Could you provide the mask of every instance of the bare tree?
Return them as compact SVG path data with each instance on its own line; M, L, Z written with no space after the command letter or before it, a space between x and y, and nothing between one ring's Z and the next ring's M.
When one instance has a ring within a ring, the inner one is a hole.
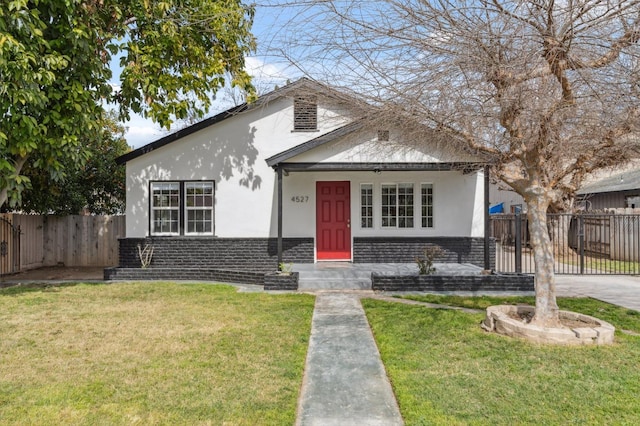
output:
M437 0L398 0L354 1L300 1L291 25L278 46L286 46L280 53L312 77L348 91L375 106L403 128L410 120L437 129L445 142L457 150L461 145L488 160L498 176L524 198L528 206L529 226L536 267L536 311L533 323L552 327L559 322L555 286L553 248L547 228L547 213L550 207L558 208L569 201L587 174L600 168L621 164L639 153L640 89L640 0L536 0L532 1L480 0L459 1Z

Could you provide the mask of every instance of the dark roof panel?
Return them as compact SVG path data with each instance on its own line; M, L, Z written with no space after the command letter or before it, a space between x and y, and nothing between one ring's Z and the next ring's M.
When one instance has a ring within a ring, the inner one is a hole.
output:
M597 193L613 192L629 190L640 189L640 168L619 173L584 186L580 190L576 191L578 195L583 195Z

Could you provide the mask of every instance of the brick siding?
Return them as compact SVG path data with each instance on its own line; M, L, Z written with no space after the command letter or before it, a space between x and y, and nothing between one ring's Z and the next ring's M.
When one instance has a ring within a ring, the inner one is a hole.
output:
M277 270L277 238L209 238L187 237L157 237L155 238L126 238L118 240L120 244L119 267L124 268L140 268L140 262L137 248L139 244L143 247L147 244L153 245L154 249L152 260L149 268L178 268L221 269L242 270L248 268L252 270L265 272ZM314 243L313 238L284 238L283 243L283 261L287 263L314 263Z
M416 257L422 256L424 248L428 246L438 246L444 251L441 256L436 257L435 261L442 263L470 263L484 268L484 238L460 237L355 237L353 250L354 254L354 263L413 263ZM495 268L495 239L490 240L490 257L491 269Z
M494 274L488 275L415 275L395 276L374 274L372 276L372 289L380 291L484 291L534 292L534 277L531 275L498 275Z

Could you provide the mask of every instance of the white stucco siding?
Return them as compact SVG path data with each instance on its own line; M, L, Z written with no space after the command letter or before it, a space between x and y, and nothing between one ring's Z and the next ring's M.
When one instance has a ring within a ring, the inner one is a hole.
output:
M216 237L275 237L277 233L277 208L276 173L266 164L265 159L299 145L346 124L348 119L336 108L320 104L318 110L319 131L315 132L293 132L293 102L291 98L282 98L232 117L142 155L127 162L127 237L149 236L150 181L215 181L214 223ZM288 237L315 237L315 186L317 181L342 180L351 182L351 210L352 236L481 236L483 232L483 182L480 173L465 174L457 171L439 172L293 172L283 180L283 236ZM289 160L293 162L422 162L464 161L460 156L453 157L437 147L426 144L417 148L401 148L394 141L378 145L373 134L364 135L360 132L344 140L325 144ZM414 183L415 224L413 228L382 228L381 223L381 184ZM424 228L420 226L420 183L434 184L434 228ZM360 224L360 183L373 184L374 228L364 230Z
M384 172L377 174L373 172L306 172L292 173L284 178L283 187L283 236L288 237L315 237L316 209L315 187L317 181L351 181L351 231L353 237L364 236L378 237L391 236L462 236L482 237L484 228L483 179L481 173L464 174L456 171L446 172ZM414 228L383 228L381 224L382 184L414 183ZM420 186L423 182L433 184L434 198L434 227L422 229L420 217ZM360 203L360 184L373 184L373 228L365 229L361 228ZM271 235L276 236L275 204Z
M293 132L293 101L286 97L227 119L127 162L127 237L141 237L149 235L149 182L155 181L215 180L215 235L223 237L267 237L272 231L272 215L275 192L275 173L265 162L266 158L305 142L344 124L346 119L336 111L319 104L318 113L319 130L315 132Z

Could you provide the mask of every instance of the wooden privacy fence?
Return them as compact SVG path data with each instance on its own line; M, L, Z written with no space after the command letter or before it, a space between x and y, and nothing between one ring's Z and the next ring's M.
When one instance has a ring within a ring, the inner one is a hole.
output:
M11 221L3 217L0 217L0 275L2 275L17 272L20 270L20 230L12 224Z
M0 216L20 231L19 257L20 261L20 270L24 270L61 264L72 267L91 266L105 267L118 265L118 239L125 236L125 216L64 216L5 214Z

